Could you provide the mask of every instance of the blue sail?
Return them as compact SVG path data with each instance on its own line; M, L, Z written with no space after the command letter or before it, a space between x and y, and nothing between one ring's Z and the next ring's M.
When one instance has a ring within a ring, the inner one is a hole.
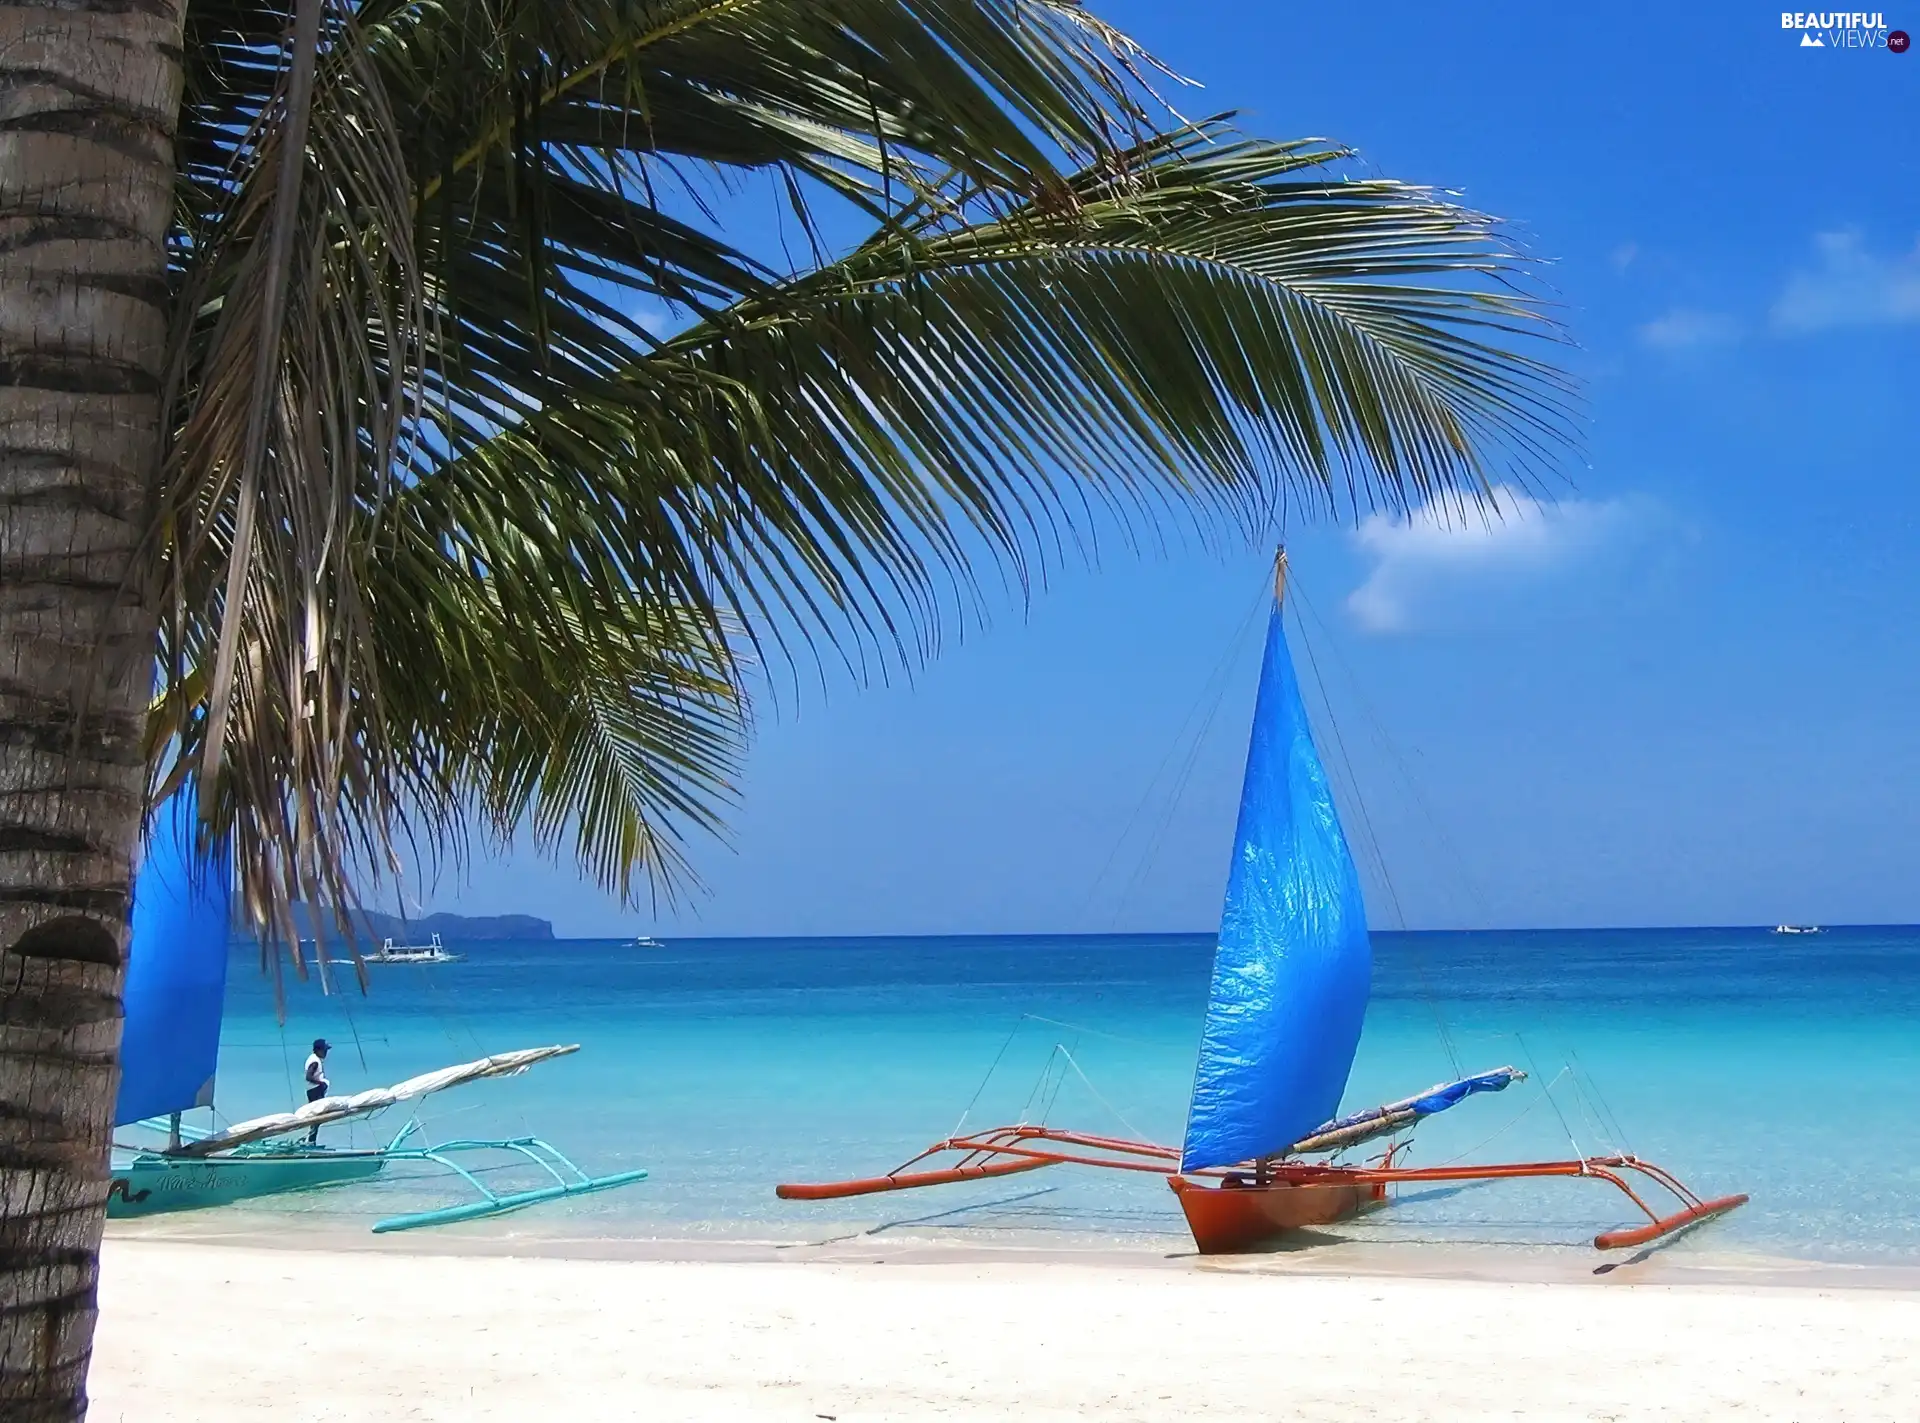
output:
M1181 1163L1183 1171L1235 1164L1283 1150L1336 1113L1357 1047L1369 993L1370 951L1360 885L1308 723L1284 636L1281 607L1277 598L1270 619L1229 878Z
M158 809L149 828L145 857L135 882L121 1054L122 1074L113 1122L118 1125L210 1103L216 1066L228 954L231 864L225 849L207 857L196 852L197 805L191 786Z

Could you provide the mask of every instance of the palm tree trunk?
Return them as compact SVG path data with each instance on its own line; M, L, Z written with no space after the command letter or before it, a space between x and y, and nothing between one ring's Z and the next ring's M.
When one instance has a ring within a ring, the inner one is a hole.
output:
M20 1422L84 1418L117 1056L131 866L144 797L143 712L153 682L154 620L143 604L139 554L160 445L159 380L166 334L165 234L170 218L184 0L61 0L56 4L0 4L0 1416Z

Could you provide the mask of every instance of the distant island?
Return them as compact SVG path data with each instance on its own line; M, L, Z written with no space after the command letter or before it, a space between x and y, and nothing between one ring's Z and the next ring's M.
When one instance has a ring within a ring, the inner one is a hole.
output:
M436 933L449 942L495 940L553 940L554 932L551 922L531 915L465 916L443 912L413 918L362 910L353 916L358 937L375 945L390 937L397 943L426 942ZM293 909L298 930L303 938L315 938L315 915L306 904L296 904ZM325 939L337 942L341 936L330 915L321 915L318 920ZM244 925L236 924L236 933L249 933Z

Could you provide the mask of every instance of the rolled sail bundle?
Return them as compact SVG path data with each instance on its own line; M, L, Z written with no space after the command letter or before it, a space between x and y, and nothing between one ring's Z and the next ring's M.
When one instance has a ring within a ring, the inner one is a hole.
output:
M168 1154L203 1157L254 1141L296 1133L313 1127L378 1112L399 1102L416 1099L476 1080L515 1075L542 1061L579 1051L579 1044L548 1046L507 1052L421 1074L394 1085L339 1097L324 1097L291 1111L248 1120L183 1146Z
M1410 1128L1423 1118L1445 1110L1478 1093L1503 1090L1527 1075L1510 1065L1495 1070L1432 1087L1412 1097L1329 1121L1288 1148L1286 1155L1335 1152Z

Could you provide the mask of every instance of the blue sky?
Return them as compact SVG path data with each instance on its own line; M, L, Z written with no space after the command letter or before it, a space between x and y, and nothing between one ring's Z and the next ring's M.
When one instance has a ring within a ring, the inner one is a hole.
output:
M1358 23L1346 7L1108 1L1094 6L1206 88L1178 97L1190 115L1238 107L1245 127L1272 137L1325 136L1356 146L1369 170L1449 188L1518 224L1564 307L1589 401L1585 450L1547 508L1517 498L1496 530L1445 530L1423 520L1289 532L1330 712L1373 833L1346 804L1381 927L1920 921L1920 794L1916 435L1920 365L1920 55L1802 48L1775 11L1755 5L1569 7L1383 4ZM1024 615L1010 603L909 685L869 691L837 684L763 720L729 845L701 849L706 889L675 917L623 910L573 873L520 850L433 889L430 908L544 914L562 934L979 932L1207 929L1217 915L1259 647L1251 621L1269 552L1175 550L1063 573ZM1887 20L1920 32L1920 4Z

